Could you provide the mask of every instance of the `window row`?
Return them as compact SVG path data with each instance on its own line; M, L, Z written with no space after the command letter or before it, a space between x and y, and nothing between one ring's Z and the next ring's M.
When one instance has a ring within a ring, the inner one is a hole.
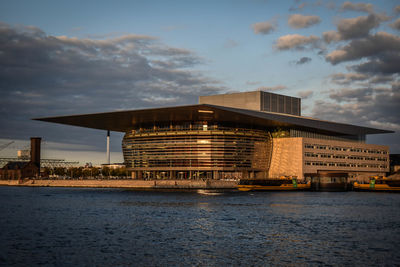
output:
M387 154L387 151L385 150L368 149L362 148L345 147L341 147L325 145L309 144L305 144L305 148L313 149L328 150L335 151L354 152L358 152L374 154Z
M341 167L349 167L368 168L387 168L387 165L383 164L364 164L366 163L360 164L351 163L339 162L318 162L320 161L313 162L307 161L306 160L305 165L310 166L322 166Z
M360 156L350 155L332 154L319 154L310 152L306 152L305 155L306 157L321 158L326 158L345 159L360 160L379 161L383 161L383 162L387 161L387 158L376 157Z

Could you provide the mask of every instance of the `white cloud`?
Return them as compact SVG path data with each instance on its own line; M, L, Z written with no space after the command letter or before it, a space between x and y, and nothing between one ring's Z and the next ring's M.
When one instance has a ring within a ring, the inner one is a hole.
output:
M305 99L310 98L313 96L313 91L311 90L307 90L305 91L301 91L297 93L299 94L297 94L301 99Z
M63 36L50 36L38 28L21 26L15 27L0 22L0 76L2 97L0 99L0 123L2 127L0 138L27 138L34 135L43 135L50 141L57 140L62 143L97 144L103 137L90 138L85 129L30 121L32 118L82 113L90 113L126 109L133 109L156 106L196 103L199 95L216 94L224 89L218 81L204 76L195 68L204 61L192 51L163 44L158 38L152 36L129 34L102 39L78 38Z
M279 37L276 43L275 47L279 50L299 49L300 50L304 49L307 47L316 47L318 43L320 40L320 38L314 35L307 36L303 36L298 34L290 34L283 36Z
M294 14L290 16L288 22L289 26L295 29L297 29L306 28L319 23L321 22L321 20L319 16L312 15L308 16L303 15L299 14Z
M374 11L374 7L372 4L368 3L354 3L347 1L342 4L341 9L343 11L349 10L352 11L360 11L369 13L373 13Z
M251 27L252 27L255 34L261 34L265 35L271 33L276 30L277 26L276 20L274 18L273 20L261 22L254 23Z

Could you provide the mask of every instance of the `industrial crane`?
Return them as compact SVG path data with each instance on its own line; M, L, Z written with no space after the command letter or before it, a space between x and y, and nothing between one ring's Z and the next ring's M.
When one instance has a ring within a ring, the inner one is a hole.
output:
M13 141L10 142L5 144L4 144L0 146L0 151L6 148L13 143L15 142Z

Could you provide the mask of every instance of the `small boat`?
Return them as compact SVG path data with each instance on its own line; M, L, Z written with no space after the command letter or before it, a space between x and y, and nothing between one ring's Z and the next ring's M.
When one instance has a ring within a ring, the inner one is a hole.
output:
M241 179L238 184L237 188L241 191L288 191L303 190L307 190L311 188L311 182L303 183L298 183L297 178L280 178L278 179Z
M376 176L371 178L369 183L367 184L357 183L359 182L354 182L353 186L354 190L371 191L388 191L386 192L395 191L400 192L400 180L392 180L385 177L376 177Z

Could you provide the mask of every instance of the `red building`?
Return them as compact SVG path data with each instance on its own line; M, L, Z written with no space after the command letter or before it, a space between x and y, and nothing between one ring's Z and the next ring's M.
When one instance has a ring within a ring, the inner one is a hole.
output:
M36 177L39 172L39 169L34 162L24 162L12 161L14 162L9 162L1 169L0 170L0 178L2 179L13 180L25 178L30 177Z
M37 137L31 137L31 145L30 160L29 162L17 161L12 161L7 163L0 171L0 179L14 179L31 178L35 177L36 178L40 176L40 150L41 138Z

